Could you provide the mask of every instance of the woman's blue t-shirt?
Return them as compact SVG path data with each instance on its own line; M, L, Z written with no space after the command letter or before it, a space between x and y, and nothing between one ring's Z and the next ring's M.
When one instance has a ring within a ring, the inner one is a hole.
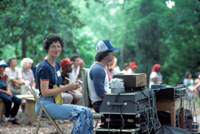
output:
M56 60L56 64L55 67L50 64L46 59L45 59L41 61L37 68L36 73L36 82L38 86L40 93L41 97L42 96L40 86L40 81L49 81L49 89L52 89L55 84L59 87L59 86L62 82L62 79L60 71L60 66L58 62Z

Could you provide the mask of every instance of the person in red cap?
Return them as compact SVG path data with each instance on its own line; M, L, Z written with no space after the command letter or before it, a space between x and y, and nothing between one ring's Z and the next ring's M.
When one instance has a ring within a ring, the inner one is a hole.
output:
M161 65L159 64L154 64L152 68L152 71L150 75L150 81L149 86L151 89L151 85L155 84L159 84L162 83L161 67Z
M63 103L66 104L73 104L82 105L82 94L78 93L74 91L65 91L67 92L62 92L61 94L63 99ZM70 81L66 79L66 77L69 78L69 74L72 70L72 64L74 63L67 58L65 58L61 60L60 65L62 70L61 71L61 75L63 79L62 85L66 85L70 83Z
M61 60L60 65L62 69L62 73L61 74L63 78L63 80L62 84L65 85L71 83L66 79L65 78L65 77L69 78L69 74L72 70L72 64L74 63L67 58L65 58Z
M130 74L135 73L136 68L138 67L135 62L129 62L130 69L127 71L127 74Z

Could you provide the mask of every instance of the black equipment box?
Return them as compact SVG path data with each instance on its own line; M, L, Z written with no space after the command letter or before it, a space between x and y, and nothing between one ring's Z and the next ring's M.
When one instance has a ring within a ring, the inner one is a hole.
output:
M112 114L103 114L101 117L101 128L105 128L109 129L107 128L114 129L112 128L120 129L118 128L129 129L138 128L146 126L143 124L147 124L147 122L148 118L147 120L148 115L147 114L149 113L145 112L140 114L134 115L128 115Z
M136 89L139 87L143 87L147 85L147 78L145 73L133 73L135 74L127 75L123 75L121 74L117 75L113 75L113 78L120 78L124 80L124 84L125 90L129 90Z
M173 88L163 88L161 89L154 89L155 95L157 100L168 99L174 99L175 97L175 89Z
M96 129L95 127L94 132L94 134L120 134L118 133L123 134L140 134L139 131L140 133L140 129L139 128L135 129L121 129L123 130L117 129L108 129L98 128Z
M106 94L100 108L100 113L105 114L126 114L133 115L140 114L140 113L149 109L151 109L150 103L151 105L150 98L150 94L148 89L145 89L145 90L133 92L125 93L116 93Z
M156 97L157 100L166 99L173 99L177 97L184 96L186 92L186 87L183 86L185 85L180 84L178 85L166 86L166 87L158 89L153 89L155 93Z

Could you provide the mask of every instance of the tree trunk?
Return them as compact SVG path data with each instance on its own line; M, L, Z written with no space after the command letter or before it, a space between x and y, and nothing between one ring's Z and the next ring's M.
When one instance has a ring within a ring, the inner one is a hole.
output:
M25 58L26 56L26 36L23 36L22 39L22 58Z
M24 35L22 35L22 47L21 45L22 51L22 59L26 57L26 34ZM26 7L26 0L23 0L23 5L25 9ZM26 31L26 30L25 29L25 31Z

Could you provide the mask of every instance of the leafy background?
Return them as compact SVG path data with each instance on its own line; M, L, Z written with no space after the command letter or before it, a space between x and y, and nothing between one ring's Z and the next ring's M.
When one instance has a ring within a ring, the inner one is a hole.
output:
M112 0L44 0L40 1L24 0L20 1L16 0L2 0L0 3L0 59L6 60L12 56L16 56L18 60L18 67L22 58L29 57L34 60L36 66L46 54L43 48L43 41L46 36L51 33L57 33L64 39L65 45L59 58L58 61L65 57L69 58L71 54L76 53L80 55L85 62L85 67L89 67L94 62L95 52L95 46L98 41L102 39L109 39L113 45L121 48L116 53L119 67L123 70L123 64L134 60L138 66L136 72L141 72L150 74L153 64L158 63L162 65L162 72L164 84L175 84L182 83L185 72L190 71L195 79L195 73L200 70L200 40L200 4L199 0Z

